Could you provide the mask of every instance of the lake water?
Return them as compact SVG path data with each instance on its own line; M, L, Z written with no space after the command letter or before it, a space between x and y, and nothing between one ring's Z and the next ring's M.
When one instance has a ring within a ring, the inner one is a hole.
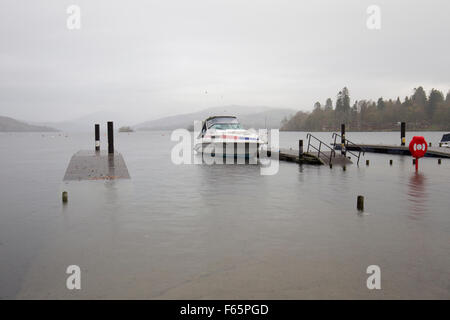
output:
M429 298L450 299L450 160L444 159L439 166L435 157L420 159L420 172L416 174L410 157L366 153L360 166L350 165L345 172L341 167L312 166L281 162L278 173L271 176L262 176L258 165L174 165L169 156L174 143L170 141L170 132L137 132L116 134L115 145L126 161L132 180L65 182L61 181L71 157L77 150L94 148L93 134L0 133L0 298L43 298L94 299L111 298L166 299L328 299ZM399 132L368 133L347 132L347 138L354 142L399 144ZM77 264L81 269L81 290L66 289L66 267ZM366 268L375 264L381 269L381 290L368 290ZM299 139L306 139L306 133L283 133L279 134L281 147L297 147ZM425 132L424 137L436 146L442 136L441 132ZM365 213L356 211L356 195L365 195ZM61 204L62 190L69 191L69 204ZM316 133L327 142L331 142L331 133ZM106 147L106 137L102 135L102 148ZM365 167L365 159L370 159L370 166ZM416 133L409 132L407 142Z

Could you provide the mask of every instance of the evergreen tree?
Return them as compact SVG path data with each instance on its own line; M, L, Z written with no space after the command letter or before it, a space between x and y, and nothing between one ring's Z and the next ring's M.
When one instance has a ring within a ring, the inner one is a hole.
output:
M332 110L333 108L332 102L331 98L328 98L326 101L325 105L325 109L328 110ZM450 92L449 93L450 95Z
M425 106L427 101L426 93L425 92L422 86L418 86L420 87L414 89L414 93L412 97L412 99L413 103L419 106Z
M385 108L385 104L382 97L380 97L377 102L377 108L379 111L383 111Z
M350 110L350 99L349 92L347 88L348 87L344 87L342 91L343 105L343 112L347 114Z
M442 92L433 88L430 93L429 98L429 100L426 108L426 112L429 118L433 118L432 117L434 113L437 109L440 104L443 103L444 99Z

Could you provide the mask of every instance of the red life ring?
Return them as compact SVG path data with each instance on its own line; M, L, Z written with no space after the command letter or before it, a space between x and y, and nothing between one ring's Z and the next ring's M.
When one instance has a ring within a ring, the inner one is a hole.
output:
M422 157L426 154L427 150L427 143L423 136L414 136L411 141L409 145L409 149L411 153L411 155L417 159Z

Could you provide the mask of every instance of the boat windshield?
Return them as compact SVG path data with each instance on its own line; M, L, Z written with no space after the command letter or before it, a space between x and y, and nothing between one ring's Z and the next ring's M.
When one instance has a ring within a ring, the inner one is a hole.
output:
M242 129L242 128L241 124L237 123L216 123L210 126L212 127L209 128L213 128L219 130L236 129Z
M240 129L242 128L238 121L235 117L231 117L226 116L222 117L217 117L211 118L207 120L207 127L208 129L213 127L216 129L222 129L220 130L229 129Z
M450 141L450 134L444 134L441 140L441 142L446 142Z

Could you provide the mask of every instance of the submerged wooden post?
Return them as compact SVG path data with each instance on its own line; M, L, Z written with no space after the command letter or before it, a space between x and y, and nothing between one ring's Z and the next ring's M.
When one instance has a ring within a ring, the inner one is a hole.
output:
M441 164L441 159L439 158L438 160L438 164Z
M393 160L392 159L389 161L390 165L392 165L393 164Z
M223 152L222 150L223 154L222 152L223 165L224 164L226 163L227 149L226 142L223 142L222 147L223 145Z
M364 211L364 196L360 195L358 195L357 200L357 210L360 211Z
M68 193L67 191L63 191L62 194L62 201L63 203L67 203L68 201Z
M303 155L303 140L299 140L299 160Z
M250 151L249 150L249 143L247 142L246 141L244 145L245 149L245 164L249 164Z
M95 151L99 151L100 149L100 128L99 124L95 124Z
M405 146L405 140L406 128L406 124L405 122L401 122L401 146Z
M366 166L369 166L370 162L367 158L366 162Z
M114 154L114 136L113 127L113 123L114 122L110 121L108 123L107 121L107 126L108 144L108 153L110 154Z
M345 156L346 155L345 144L345 124L341 124L341 154Z

